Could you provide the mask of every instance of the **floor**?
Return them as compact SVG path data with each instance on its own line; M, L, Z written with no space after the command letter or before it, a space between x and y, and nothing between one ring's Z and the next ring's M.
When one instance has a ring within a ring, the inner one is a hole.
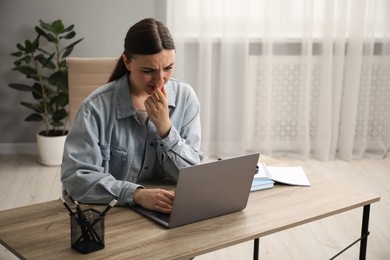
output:
M370 219L370 235L368 241L367 259L390 259L390 157L383 159L368 159L348 161L336 160L324 162L312 159L308 160L298 160L286 157L279 157L275 158L291 165L302 166L307 171L318 174L322 174L336 181L342 182L381 196L381 201L372 205ZM260 239L260 259L329 259L357 239L360 235L362 208L348 212L265 237ZM0 155L0 210L8 209L50 200L58 199L61 193L60 174L60 167L46 167L39 164L37 155ZM196 257L200 260L231 259L252 259L253 242L248 242ZM336 259L358 259L359 251L359 246L355 245ZM0 245L0 259L18 259Z

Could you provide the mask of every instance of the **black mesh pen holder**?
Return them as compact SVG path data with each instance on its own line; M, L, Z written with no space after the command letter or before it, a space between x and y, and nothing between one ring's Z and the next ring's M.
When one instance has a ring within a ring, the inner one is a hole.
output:
M87 254L99 250L103 249L105 247L104 238L104 216L101 216L101 212L94 209L84 209L80 215L76 213L71 215L70 214L71 222L71 247L76 250L82 253Z

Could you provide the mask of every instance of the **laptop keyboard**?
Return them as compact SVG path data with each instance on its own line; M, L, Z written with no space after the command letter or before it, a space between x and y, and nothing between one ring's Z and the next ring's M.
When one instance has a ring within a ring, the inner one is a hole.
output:
M170 215L170 214L163 213L157 212L153 212L152 215L164 221L165 222L169 223Z

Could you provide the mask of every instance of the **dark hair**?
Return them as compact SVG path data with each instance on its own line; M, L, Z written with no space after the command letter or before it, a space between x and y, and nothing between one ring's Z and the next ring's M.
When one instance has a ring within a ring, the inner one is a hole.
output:
M127 33L124 42L124 53L129 61L133 58L133 56L138 54L145 55L157 54L163 50L171 50L175 49L174 42L170 33L167 27L162 23L152 18L147 18L138 22L131 27L130 28ZM120 57L113 72L110 77L109 82L117 79L121 77L128 72L126 68L122 57Z

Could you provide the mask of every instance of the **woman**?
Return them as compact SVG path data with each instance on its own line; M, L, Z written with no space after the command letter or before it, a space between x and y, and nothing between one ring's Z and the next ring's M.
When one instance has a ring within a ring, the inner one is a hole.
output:
M177 181L179 169L200 163L204 156L200 149L200 106L195 93L189 85L177 80L171 79L175 61L175 46L169 31L161 22L153 19L144 19L132 26L127 33L124 44L124 50L108 83L92 93L82 104L74 120L66 141L62 166L62 174L61 179L66 193L76 200L87 203L108 203L117 196L119 205L132 205L137 204L149 209L167 213L171 211L175 192L159 189L146 189L137 183L144 181L167 178Z

